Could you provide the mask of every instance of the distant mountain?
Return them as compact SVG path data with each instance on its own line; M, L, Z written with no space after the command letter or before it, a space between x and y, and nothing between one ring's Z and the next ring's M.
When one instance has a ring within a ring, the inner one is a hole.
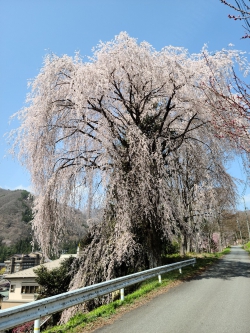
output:
M30 222L32 218L31 206L32 204L32 198L27 191L23 190L16 190L14 191L2 189L0 187L0 246L2 242L2 244L11 245L15 243L20 239L29 237L31 233L31 229Z
M14 190L14 191L2 189L0 187L0 247L4 245L11 246L17 243L18 241L31 238L31 231L32 209L33 198L28 191L22 190ZM71 225L71 230L68 230L68 239L65 239L65 242L72 242L77 242L86 234L87 230L86 218L80 211L76 211L77 218L78 222L77 225Z

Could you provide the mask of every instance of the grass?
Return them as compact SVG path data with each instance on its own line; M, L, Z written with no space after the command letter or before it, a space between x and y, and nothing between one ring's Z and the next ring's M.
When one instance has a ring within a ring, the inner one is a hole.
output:
M249 242L245 244L244 244L243 248L245 248L243 249L250 253L250 242Z
M202 273L206 268L215 262L224 255L230 253L230 248L226 248L225 250L219 253L209 254L211 253L200 254L190 253L184 257L179 255L171 255L167 256L167 260L173 262L190 259L191 258L196 257L196 263L195 267L189 266L182 268L182 274L179 274L178 270L167 273L162 275L162 283L158 283L157 277L148 280L142 283L138 289L130 294L126 294L126 288L125 291L125 300L123 301L117 300L111 303L99 307L87 313L79 313L73 317L64 325L56 326L48 329L43 333L63 333L70 332L74 333L78 332L89 324L96 322L100 318L109 318L116 313L123 307L134 303L137 299L141 299L154 290L168 286L173 282L185 280ZM249 247L250 249L250 242Z

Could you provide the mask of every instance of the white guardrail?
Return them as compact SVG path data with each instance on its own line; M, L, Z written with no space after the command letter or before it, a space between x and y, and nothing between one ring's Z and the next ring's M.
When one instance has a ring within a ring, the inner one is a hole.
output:
M181 268L189 265L193 265L197 262L195 258L167 265L154 268L147 270L122 277L89 286L79 289L67 292L54 296L28 303L20 306L16 306L10 309L0 310L0 331L12 328L14 327L30 321L35 320L34 332L38 333L40 330L39 318L61 311L68 308L82 303L89 300L99 297L117 290L121 290L121 300L124 301L124 288L143 281L158 275L159 282L161 283L161 274L177 269L179 269L181 274Z

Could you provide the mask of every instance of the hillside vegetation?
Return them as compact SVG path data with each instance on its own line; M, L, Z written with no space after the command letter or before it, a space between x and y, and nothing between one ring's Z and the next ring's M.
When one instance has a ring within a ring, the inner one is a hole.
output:
M27 190L8 190L0 188L0 262L2 262L15 253L28 253L32 251L32 230L31 226L32 214L32 208L33 198ZM85 216L78 211L77 214L82 222L73 229L71 224L71 229L61 246L61 250L70 253L76 253L77 244L86 233L87 228ZM38 250L37 246L34 250Z
M0 189L0 235L1 243L7 245L12 245L20 239L25 239L31 235L31 229L30 222L32 218L31 205L32 207L32 198L27 191L23 190L18 190L12 191L10 190Z

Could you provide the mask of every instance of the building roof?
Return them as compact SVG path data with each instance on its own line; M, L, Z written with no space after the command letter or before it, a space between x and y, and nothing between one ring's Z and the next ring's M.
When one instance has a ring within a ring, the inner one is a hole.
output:
M9 279L9 280L17 278L33 278L37 277L37 276L34 271L34 269L37 269L41 267L42 266L46 267L49 270L59 267L60 264L63 260L72 256L72 257L76 257L76 254L63 254L59 259L55 260L39 265L23 270L19 270L21 271L10 274L4 275L5 279Z

